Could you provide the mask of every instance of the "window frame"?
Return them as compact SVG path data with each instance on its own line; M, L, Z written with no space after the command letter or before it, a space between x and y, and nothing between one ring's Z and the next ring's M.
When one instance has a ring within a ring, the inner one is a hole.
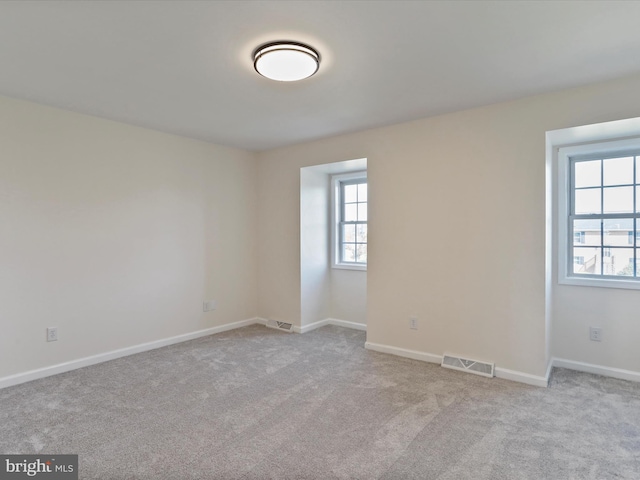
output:
M573 214L572 205L575 193L574 176L574 162L630 156L637 157L634 168L639 168L638 163L640 159L640 138L630 138L626 139L560 147L557 149L558 171L558 284L611 288L640 289L640 254L636 261L636 277L622 277L614 275L598 275L572 274L573 257L578 255L574 251L574 242L573 219L587 218L587 216ZM634 248L637 256L640 246L640 239L638 233L640 229L640 212L617 214L602 213L590 215L591 219L604 221L611 218L630 218L634 220L634 242L625 248ZM600 249L611 248L611 246L605 246L601 240ZM634 169L634 185L636 179Z
M344 204L342 197L342 185L357 183L363 179L367 183L367 171L360 171L333 175L331 177L332 206L331 233L331 262L332 268L339 269L367 271L367 263L345 262L341 260L341 248L342 242L340 226L342 219ZM368 224L368 219L367 222L357 222ZM367 208L369 202L367 197Z

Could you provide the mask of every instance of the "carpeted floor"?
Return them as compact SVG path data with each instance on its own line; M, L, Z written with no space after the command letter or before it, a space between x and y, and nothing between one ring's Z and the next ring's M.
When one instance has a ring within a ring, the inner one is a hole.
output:
M330 326L302 335L283 333L257 325L203 338L0 390L0 453L79 453L81 479L419 479L423 480L502 479L640 479L640 384L559 369L555 370L548 390L456 372L434 365L364 350L364 332Z

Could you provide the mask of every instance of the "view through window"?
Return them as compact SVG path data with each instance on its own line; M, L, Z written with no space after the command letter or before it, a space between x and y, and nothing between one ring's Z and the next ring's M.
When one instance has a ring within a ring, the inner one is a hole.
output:
M339 181L340 209L340 215L338 227L339 262L345 264L367 265L367 247L368 187L366 178Z
M572 259L570 274L577 276L604 278L624 278L630 280L639 279L638 263L640 240L638 233L640 212L640 151L622 155L618 154L614 157L570 157L570 181L571 189L569 223L570 234L569 259Z

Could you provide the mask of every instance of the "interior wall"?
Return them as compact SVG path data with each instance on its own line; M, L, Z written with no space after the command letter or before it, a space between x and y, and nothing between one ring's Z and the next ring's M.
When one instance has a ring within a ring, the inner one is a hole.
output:
M0 338L0 377L249 318L257 315L257 172L254 154L12 99L0 98L0 302L0 317L3 329ZM46 327L58 327L59 341L45 343ZM203 314L202 301L217 299L217 310Z
M331 277L331 318L346 321L362 324L367 324L366 306L367 302L367 271L358 270L332 269L330 273Z
M300 326L302 321L301 241L301 204L300 200L301 184L301 169L328 176L332 174L366 169L367 162L358 151L346 149L347 156L299 155L291 157L286 162L268 161L268 154L258 152L258 227L260 232L258 273L259 284L258 295L260 317L284 321ZM326 256L328 262L329 254L327 249ZM330 311L333 304L329 303ZM329 192L327 184L327 196Z
M553 311L554 323L572 328L567 309L550 308L545 288L546 258L545 132L557 128L637 116L640 112L640 75L608 82L316 141L259 154L260 277L259 310L294 320L299 312L299 253L298 168L356 156L367 156L370 195L369 258L367 277L367 338L369 342L440 355L446 351L494 361L498 367L544 377L548 364L549 313ZM418 316L419 330L408 329L408 317ZM588 296L586 289L578 298Z
M356 159L300 168L300 213L301 287L301 326L329 318L357 323L366 324L366 271L361 271L332 268L331 250L332 208L332 175L366 170L366 159Z
M301 290L301 318L300 325L304 326L330 317L331 305L331 282L329 258L329 211L330 201L329 176L325 173L316 171L312 168L302 168L300 172L300 216Z
M637 341L640 336L640 325L638 321L638 306L640 302L640 290L630 290L562 285L557 285L554 300L554 308L555 322L552 337L552 345L553 355L559 358L611 368L640 372L640 358ZM602 342L589 341L589 327L601 327L603 332Z
M300 167L367 156L371 215L367 290L368 342L437 354L448 351L497 361L497 366L543 376L548 362L549 310L553 317L553 356L640 372L635 345L629 340L639 335L632 321L637 292L555 285L552 309L545 294L545 131L640 116L640 75L613 81L322 140L257 154L218 146L16 100L0 98L0 136L3 152L0 164L0 315L4 329L0 341L0 377L255 316L271 316L296 323L300 317ZM598 345L585 342L585 326L597 321L605 330L605 340ZM45 343L45 328L58 326L60 341ZM202 314L202 300L218 299L217 311ZM408 316L418 316L419 330L408 330Z
M300 208L301 294L301 312L300 325L304 326L328 318L350 321L355 323L366 324L366 271L349 270L332 268L330 255L331 247L331 174L326 172L330 167L325 166L301 168Z
M623 375L623 378L637 378L640 373L640 357L634 344L635 339L640 338L640 323L636 321L640 291L629 289L599 288L557 283L559 264L557 255L552 255L553 265L552 273L554 281L553 314L559 320L553 323L552 350L555 357L564 360L570 360L569 365L589 371L589 365L578 365L584 363L601 367L618 376L621 372L611 372L609 369L637 372L636 375ZM554 197L552 213L553 221L552 249L555 253L564 246L559 244L558 234L559 226L563 221L557 213L561 196L558 175L559 170L557 148L566 146L620 139L637 138L640 133L640 118L595 124L553 131L547 134L547 144L552 148L548 156L553 165L550 185ZM600 327L603 334L601 342L591 341L589 337L589 327Z

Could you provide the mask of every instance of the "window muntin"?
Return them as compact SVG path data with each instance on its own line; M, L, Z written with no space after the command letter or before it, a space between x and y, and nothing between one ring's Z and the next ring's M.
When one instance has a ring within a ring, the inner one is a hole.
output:
M620 154L579 156L569 157L570 187L568 225L570 242L568 258L573 260L568 266L568 275L575 277L640 281L640 271L636 268L640 245L640 150L630 153Z
M367 251L368 187L366 178L359 178L339 181L339 210L338 233L338 264L367 265Z

